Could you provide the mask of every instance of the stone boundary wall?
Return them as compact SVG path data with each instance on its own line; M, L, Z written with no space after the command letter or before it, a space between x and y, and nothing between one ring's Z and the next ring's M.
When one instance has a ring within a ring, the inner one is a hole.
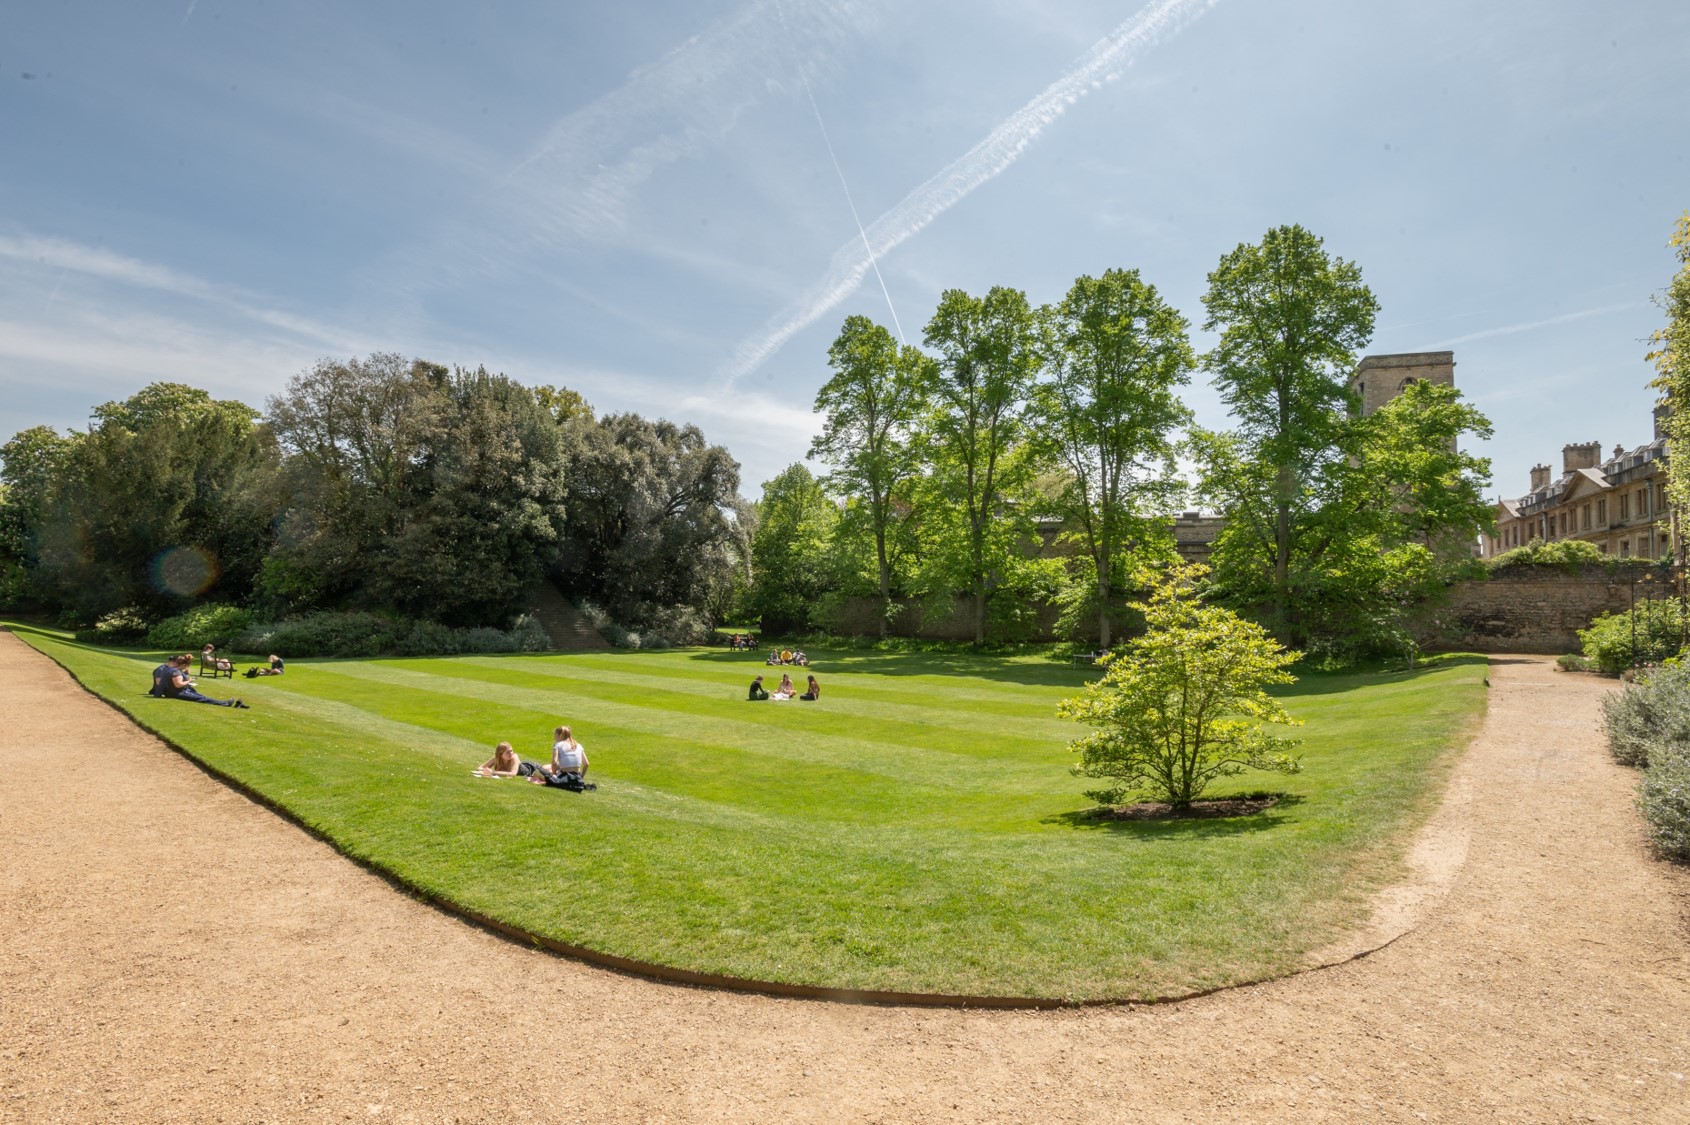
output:
M1467 580L1454 584L1445 603L1434 608L1418 639L1428 649L1547 654L1577 653L1582 647L1577 633L1603 613L1625 612L1631 604L1635 572L1635 598L1673 596L1675 591L1670 577L1654 567L1638 565L1607 566L1595 563L1576 570L1551 566L1516 566L1494 571L1488 580Z

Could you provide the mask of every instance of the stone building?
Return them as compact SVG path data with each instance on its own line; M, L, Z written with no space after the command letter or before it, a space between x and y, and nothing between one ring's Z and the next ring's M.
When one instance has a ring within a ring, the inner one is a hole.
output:
M1666 498L1666 446L1657 410L1654 440L1629 450L1617 444L1605 460L1599 441L1564 445L1562 474L1552 481L1550 465L1540 464L1531 469L1530 492L1514 500L1497 500L1495 533L1485 535L1481 554L1488 558L1536 540L1580 539L1591 543L1610 556L1661 559L1671 556L1672 520Z
M1409 383L1422 382L1453 386L1455 362L1451 351L1369 355L1362 358L1350 380L1349 387L1361 400L1362 415L1370 415L1400 393Z

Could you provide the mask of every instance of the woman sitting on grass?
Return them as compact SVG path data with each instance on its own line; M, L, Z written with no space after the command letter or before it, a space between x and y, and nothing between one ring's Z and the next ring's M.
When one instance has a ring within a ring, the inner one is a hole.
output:
M810 701L818 701L820 697L820 689L818 681L813 674L808 677L808 688L807 692L799 697L801 700Z
M779 686L772 696L773 700L787 700L793 698L796 692L789 674L783 674Z
M549 766L541 767L530 776L531 783L576 788L584 784L585 776L590 764L581 743L574 739L569 726L558 726L553 733L555 738L552 761Z

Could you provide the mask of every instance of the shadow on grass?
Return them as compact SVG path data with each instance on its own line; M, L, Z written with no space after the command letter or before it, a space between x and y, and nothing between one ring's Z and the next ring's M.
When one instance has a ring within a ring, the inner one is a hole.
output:
M1271 794L1277 798L1274 805L1259 812L1231 817L1197 817L1154 820L1122 820L1099 816L1096 807L1070 811L1041 819L1041 824L1064 825L1077 830L1101 831L1134 837L1146 841L1222 838L1254 834L1277 828L1287 820L1283 812L1303 803L1304 797L1292 794Z
M841 650L806 650L811 662L810 667L798 670L820 674L858 673L881 676L954 676L1034 686L1080 687L1094 677L1094 668L1010 661L1014 658L989 654L949 653L884 653ZM746 670L779 667L791 671L794 666L766 666L762 656L755 653L702 650L691 653L692 659L713 665L742 665Z

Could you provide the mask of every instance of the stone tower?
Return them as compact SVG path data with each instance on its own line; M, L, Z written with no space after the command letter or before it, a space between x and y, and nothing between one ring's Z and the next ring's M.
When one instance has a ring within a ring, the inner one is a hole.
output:
M1421 381L1454 386L1454 362L1452 351L1371 355L1363 357L1350 381L1349 387L1361 398L1363 415L1369 415L1397 395L1408 382Z

